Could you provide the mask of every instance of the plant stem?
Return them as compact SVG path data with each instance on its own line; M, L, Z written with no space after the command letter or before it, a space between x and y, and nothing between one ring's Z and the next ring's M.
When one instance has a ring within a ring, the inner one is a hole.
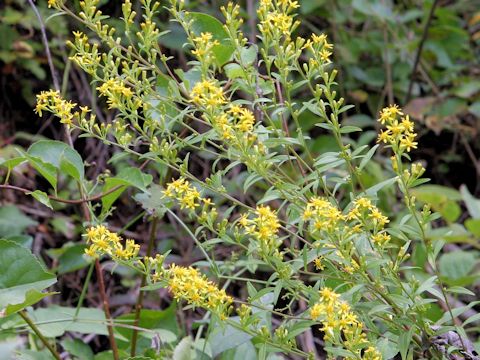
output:
M92 274L93 273L94 263L91 263L88 270L85 280L85 281L76 309L74 317L76 318L78 316L80 309L82 305L88 289L88 285L89 285Z
M147 275L145 272L142 276L138 299L137 299L135 315L133 326L138 327L141 311L143 305L144 293L141 288L143 288L146 284ZM152 221L152 222L149 240L146 253L146 257L151 257L153 250L156 236L156 232L158 223L158 219L156 216ZM131 342L131 355L133 358L136 354L136 348L138 336L138 330L136 327L133 331Z
M95 266L100 294L101 299L103 303L104 312L107 322L108 335L110 344L112 349L113 355L114 360L120 360L118 350L115 339L113 329L113 324L111 314L110 312L108 299L106 295L105 288L104 279L103 277L101 265L97 258L95 261Z
M413 88L414 79L420 60L423 47L428 35L428 30L432 21L435 9L438 3L438 0L434 0L427 19L423 32L421 40L416 53L414 63L411 74L408 89L405 100L407 104L410 99Z
M41 332L40 330L30 318L27 314L25 310L21 310L19 314L25 322L29 325L32 330L38 337L45 346L56 360L61 360L60 356L56 350L48 340Z

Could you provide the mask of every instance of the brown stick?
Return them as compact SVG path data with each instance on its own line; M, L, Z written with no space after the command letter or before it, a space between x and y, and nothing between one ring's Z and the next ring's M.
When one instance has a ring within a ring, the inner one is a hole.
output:
M60 198L51 195L47 195L49 199L58 202L69 204L80 204L93 201L99 200L104 197L114 192L119 189L125 185L119 185L103 193L87 198L75 200L72 200ZM23 188L11 185L5 184L0 184L0 188L8 189L13 190L20 191L27 194L34 191Z
M40 29L42 37L42 41L44 44L47 59L52 77L53 82L55 90L60 91L59 81L54 67L52 58L50 50L48 44L48 39L46 33L46 28L41 16L33 1L34 0L28 0L28 1L38 20L39 21Z
M424 44L427 38L428 34L428 30L432 21L435 9L438 4L438 0L435 0L430 10L427 21L425 25L420 43L416 53L415 59L410 78L407 94L405 100L407 104L410 99L413 87L414 79L420 59Z
M141 280L141 284L137 301L136 306L135 317L133 325L136 328L133 330L131 342L131 357L136 357L136 349L138 334L138 326L140 318L141 310L143 306L144 293L141 289L146 285L146 279L148 275L144 274ZM156 216L152 221L152 222L149 240L146 253L146 256L149 257L151 256L153 251L156 235L157 226L158 222L158 218Z

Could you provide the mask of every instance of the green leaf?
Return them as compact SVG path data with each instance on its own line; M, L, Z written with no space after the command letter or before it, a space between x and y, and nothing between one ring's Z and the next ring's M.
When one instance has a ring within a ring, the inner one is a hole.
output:
M27 291L25 295L25 299L22 303L10 305L6 306L5 314L8 315L13 314L19 311L35 304L44 298L58 293L56 292L40 292L34 289Z
M87 344L82 341L78 339L66 339L61 342L62 347L71 355L81 360L94 360L94 354L91 348Z
M188 337L183 338L175 348L173 354L173 360L191 360L192 358L192 349L193 343L192 338L188 336Z
M243 69L240 65L235 63L231 63L224 66L225 73L229 79L244 78L245 78L245 73Z
M48 196L45 192L38 190L33 191L35 192L30 192L26 194L32 196L38 201L44 205L48 207L53 210L53 208L50 202L50 200Z
M33 220L29 217L23 214L16 206L12 205L8 205L0 208L0 237L8 237L18 235L20 235L27 227L37 225L37 222Z
M165 214L166 210L165 203L169 200L163 197L163 192L164 188L157 184L153 184L148 188L148 192L140 193L135 195L134 199L139 202L144 209L151 213L155 213L157 217L161 217Z
M142 309L139 318L138 327L148 330L155 330L153 331L140 331L137 345L138 353L142 353L142 351L150 348L153 336L158 336L161 342L165 344L175 342L180 331L176 317L176 306L173 304L165 310L156 310ZM125 342L119 341L119 346L128 350L130 343L130 339L132 338L133 330L128 328L119 327L115 330L127 340ZM118 316L117 320L127 324L133 324L135 317L135 313Z
M34 255L27 249L22 246L7 240L0 240L0 309L6 308L7 314L18 311L24 307L29 306L42 298L41 291L57 282L55 275L47 272ZM9 306L22 304L22 306L9 307Z
M51 353L47 350L37 351L39 350L23 350L19 352L19 355L14 359L21 360L52 360L53 358Z
M103 213L107 212L118 198L128 186L131 186L139 189L147 193L149 192L147 186L152 182L152 176L148 174L143 174L138 168L132 167L125 167L118 173L116 177L108 178L105 180L105 184L103 188L104 193L118 186L119 186L119 189L107 195L102 198L102 211Z
M74 244L76 245L68 246L60 256L58 260L59 264L58 271L59 275L71 272L76 271L85 267L90 263L86 260L84 256L86 245L84 244Z
M459 192L453 189L444 186L436 185L422 185L424 186L419 186L412 190L412 194L421 202L430 204L434 210L440 213L444 219L450 222L456 221L461 214L461 209L457 202L457 201L461 200L461 196Z
M230 349L235 348L248 341L253 337L245 332L237 329L229 324L225 326L218 326L213 329L210 334L208 340L214 356L215 357L225 351ZM234 320L236 318L230 318L230 320Z
M31 156L25 153L25 156L28 160L31 166L51 184L55 191L57 186L57 169L51 164L47 163L43 161L39 158Z
M480 238L480 219L468 219L464 222L464 226L475 236Z
M219 20L210 15L196 12L190 12L184 15L187 21L191 21L191 25L190 30L197 36L207 32L212 34L213 40L217 40L220 44L213 47L212 50L219 66L221 66L229 60L235 49L230 39L228 34Z
M257 354L254 345L249 341L240 345L236 348L225 351L220 357L219 360L257 360Z
M0 166L4 166L11 170L18 165L26 161L26 158L22 156L23 157L18 157L6 160L1 160L0 162Z
M57 337L61 336L68 331L86 334L91 334L108 335L104 313L101 309L93 308L80 308L77 316L75 316L76 308L52 305L47 308L39 308L30 313L31 318L36 322L41 332L47 337Z
M29 156L38 158L44 162L51 165L55 168L64 172L78 181L82 181L84 178L84 166L82 158L76 151L66 144L60 141L50 140L41 140L31 145L27 152Z
M448 278L452 280L457 280L466 276L472 271L475 265L476 261L476 255L474 252L458 251L447 253L442 255L439 260L439 270L441 275Z
M474 198L471 194L468 189L465 185L461 185L460 190L461 194L469 213L474 219L480 219L480 200Z

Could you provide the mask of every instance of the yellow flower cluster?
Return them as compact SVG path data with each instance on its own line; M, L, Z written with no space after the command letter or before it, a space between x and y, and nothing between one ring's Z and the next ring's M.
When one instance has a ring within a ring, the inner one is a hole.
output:
M61 118L61 123L71 124L73 119L73 115L72 110L78 105L70 101L67 101L62 98L59 91L50 90L48 91L43 91L36 96L37 100L35 111L39 116L42 116L42 111L48 111L57 114L57 116Z
M234 140L227 143L231 146L235 146L241 148L248 147L254 143L257 138L253 131L255 120L255 116L249 109L236 105L232 105L228 111L213 115L203 115L204 119L209 122L223 140Z
M255 118L253 113L248 109L235 105L229 109L228 113L234 117L235 123L235 128L244 133L251 132L253 128L255 122Z
M185 300L187 303L196 307L201 307L218 314L224 319L227 317L234 299L226 294L225 290L219 288L212 282L208 280L206 276L199 273L199 271L191 267L181 267L174 264L166 271L169 289L172 293L175 299L180 300Z
M123 103L122 98L130 98L133 96L133 92L131 88L127 87L122 80L116 79L109 79L100 86L97 89L101 95L107 97L107 103L110 109L117 108Z
M335 206L330 203L327 199L318 197L313 197L307 204L303 216L304 220L310 220L311 223L316 231L332 231L336 229L339 222L344 220L346 218L339 209Z
M35 112L41 117L44 110L52 113L59 118L61 123L68 125L71 125L75 121L80 123L90 111L87 107L81 106L79 107L80 111L73 111L77 106L77 104L62 98L59 91L52 90L44 91L36 95L37 101ZM92 120L94 120L96 115L91 115Z
M372 204L371 200L364 197L354 200L352 208L347 215L345 219L356 221L363 226L372 230L373 234L371 238L373 242L379 245L383 245L389 241L390 241L390 236L383 230L386 224L391 221L384 215L381 212L376 206Z
M168 183L166 188L163 192L164 196L167 197L176 199L179 202L181 209L191 209L193 210L199 206L201 201L210 203L210 199L202 199L198 190L192 186L189 181L182 177L169 183Z
M73 50L73 55L68 58L75 63L85 71L91 75L96 74L100 66L102 59L102 55L99 51L97 42L94 42L91 44L87 35L80 31L73 31L74 38L74 42L67 41L67 45Z
M410 119L408 115L404 115L400 108L396 104L383 109L380 114L380 118L378 120L381 124L386 126L386 130L382 130L379 135L377 141L387 143L391 145L394 152L401 152L405 151L409 152L413 149L417 148L418 143L414 141L417 135L414 131L414 124Z
M220 44L218 40L213 40L213 35L209 32L201 32L200 36L192 38L195 48L191 53L196 56L199 61L202 65L207 65L211 63L213 59L212 55L212 51L214 47Z
M310 310L310 317L314 320L319 320L322 325L321 331L324 333L324 340L338 346L342 346L346 349L352 352L354 356L345 358L348 360L358 359L373 360L381 360L382 356L368 341L366 335L363 331L363 325L358 318L352 311L348 303L340 299L340 295L327 287L323 287L319 293L320 297L319 301L312 306Z
M312 34L312 37L306 41L302 48L305 49L309 49L314 53L314 58L310 60L309 66L312 67L320 63L327 64L331 62L330 58L332 54L333 44L329 43L327 39L327 35L325 34L315 35L317 34Z
M244 215L239 219L239 223L245 230L247 234L251 234L259 241L261 250L266 253L270 253L275 250L280 246L281 242L278 237L278 232L280 227L280 223L274 210L273 210L268 206L259 205L255 210L253 219L249 219L248 215Z
M293 11L299 7L298 1L288 0L261 0L258 10L258 14L260 21L259 29L264 36L268 36L274 38L284 36L289 39L292 33L299 23L294 20L291 14Z
M216 81L211 79L209 80L204 80L196 83L193 88L191 92L191 98L194 103L205 108L210 111L226 103L225 96L221 87L217 86Z
M98 225L89 228L86 234L87 242L90 246L84 251L87 255L94 258L103 255L108 255L115 260L129 260L136 257L141 247L132 240L127 239L124 246L122 243L122 238L115 233L111 232L103 225Z

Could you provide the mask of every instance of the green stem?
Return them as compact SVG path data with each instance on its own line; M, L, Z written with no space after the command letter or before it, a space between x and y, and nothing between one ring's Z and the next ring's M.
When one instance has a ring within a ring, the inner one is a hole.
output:
M25 310L23 310L19 312L19 314L22 318L29 326L32 330L38 337L45 346L56 360L61 360L61 357L52 345L47 339L41 332L40 330L30 318L27 314Z
M81 307L85 298L90 280L93 272L94 266L94 262L92 262L89 267L82 290L76 309L74 316L74 319L76 319L79 313Z

